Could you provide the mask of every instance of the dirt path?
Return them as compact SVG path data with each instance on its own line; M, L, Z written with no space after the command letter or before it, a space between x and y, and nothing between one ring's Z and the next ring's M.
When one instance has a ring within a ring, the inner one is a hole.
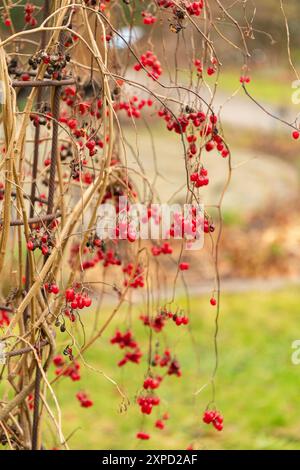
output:
M282 203L294 200L299 194L299 177L294 166L274 156L269 156L233 149L232 163L234 167L231 184L224 199L224 209L232 211L243 211L254 210L272 203ZM155 142L155 147L157 154L157 164L160 174L155 185L163 203L167 201L186 181L185 169L183 157L183 150L177 134L167 132L162 126L152 129ZM222 158L215 152L205 154L203 162L209 173L211 183L201 191L205 205L217 203L228 173L228 161ZM149 134L139 129L138 137L133 129L126 129L126 134L132 146L136 149L136 139L140 150L139 157L143 167L143 172L149 176L151 181L155 174L155 169L152 154L152 144ZM128 150L128 159L131 166L140 172L139 166ZM179 201L185 196L185 189L175 195L175 201Z

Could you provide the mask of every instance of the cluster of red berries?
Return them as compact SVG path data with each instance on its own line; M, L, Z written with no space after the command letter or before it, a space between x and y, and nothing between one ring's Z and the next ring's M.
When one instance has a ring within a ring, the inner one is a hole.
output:
M158 406L160 403L160 398L156 396L150 395L152 396L142 396L138 397L137 402L140 407L140 409L141 413L149 415L151 414L154 406Z
M240 78L240 83L243 83L241 84L246 83L246 84L250 83L251 80L249 76L242 75Z
M56 295L58 294L60 290L58 285L54 283L45 283L44 287L45 289L48 293L52 293Z
M161 117L166 121L167 125L167 129L170 131L174 130L177 134L184 134L189 124L189 120L187 116L186 115L182 115L180 116L176 119L168 112L166 108L162 108L162 109L158 111L159 118L160 117Z
M130 351L126 352L123 358L123 359L120 360L118 364L118 367L122 367L129 362L131 362L135 364L139 364L141 360L141 358L143 354L139 348L136 349L136 350L132 352Z
M85 293L78 292L73 288L68 288L65 293L65 298L67 303L73 311L74 310L78 310L76 309L82 310L82 309L90 307L92 303L92 299Z
M214 149L215 143L219 146L218 150L221 151L224 149L224 144L222 139L216 131L217 117L216 115L210 115L209 119L204 112L200 111L196 112L187 108L189 112L182 113L176 118L165 108L163 108L158 111L158 116L165 120L169 131L173 131L179 134L185 134L190 124L191 124L193 132L186 137L189 144L188 155L190 158L197 154L197 149L196 145L197 137L193 128L200 129L200 137L210 137L205 146L206 150L210 151Z
M34 126L36 127L41 126L46 126L47 124L48 129L50 128L51 120L52 115L50 106L48 104L44 104L39 110L39 114L33 114L35 113L30 114L30 119Z
M200 16L204 5L203 4L203 0L199 0L197 1L189 2L186 4L186 8L187 12L191 15L198 16Z
M190 181L194 183L195 187L198 188L203 186L207 186L209 184L208 171L203 167L202 167L199 172L195 172L190 175Z
M34 407L34 396L33 394L29 394L27 398L27 403L30 411L32 411Z
M196 146L197 137L195 134L191 134L187 136L187 141L189 146L188 148L187 155L190 159L191 158L197 154L197 144Z
M167 254L171 254L173 253L173 249L167 241L160 246L154 245L151 249L153 256L158 256L162 254L167 255Z
M76 395L76 397L80 403L81 407L88 408L92 406L93 406L93 402L88 396L85 392L78 392Z
M0 184L0 201L4 200L4 196L5 192L4 188L6 187L4 185L1 181Z
M34 27L37 25L37 21L35 17L33 16L35 11L35 5L30 3L27 3L24 8L25 10L25 18L24 16L25 23L26 23L31 26Z
M158 388L160 385L162 381L162 377L161 376L157 376L155 377L149 376L144 380L143 387L146 390L151 389L149 390L154 390Z
M128 263L127 265L123 267L123 273L127 274L130 278L131 279L125 279L124 284L125 287L129 285L132 288L136 289L140 287L144 287L145 283L144 282L143 269L141 265L136 266L135 270L133 265L132 263Z
M54 54L49 54L45 51L40 51L30 58L28 62L30 66L35 71L41 63L47 65L46 73L51 77L56 80L60 80L63 78L62 73L65 68L70 60L70 56L67 54L62 54L58 53Z
M154 331L158 333L162 331L168 319L172 319L176 324L177 326L184 325L188 325L189 321L188 317L184 315L176 313L173 313L165 309L164 309L153 318L150 318L150 316L141 315L140 318L145 326L151 327Z
M217 70L217 68L218 62L216 58L212 57L211 60L211 67L210 65L207 69L207 74L210 76L214 74Z
M64 88L61 95L61 99L69 106L71 107L74 106L76 98L76 88L72 86L69 86Z
M64 46L66 49L69 48L76 43L79 39L78 35L72 33L67 35L65 40L64 42Z
M101 110L103 106L103 103L101 99L95 100L88 100L82 101L82 100L79 94L78 95L75 87L70 86L65 88L62 94L62 99L68 107L73 108L76 115L79 111L79 116L85 116L89 113L93 117L100 119L102 115ZM79 124L77 120L72 117L68 118L66 113L61 116L60 122L67 124L69 128L75 132L75 137L81 137L81 131L77 130ZM85 135L85 131L83 129L83 135Z
M131 117L140 118L141 114L141 111L146 105L150 107L153 105L153 101L150 99L147 100L143 99L139 100L137 96L135 95L128 101L122 101L117 104L115 104L114 109L115 111L124 110L126 111L128 117Z
M121 261L118 255L114 249L105 249L103 245L102 247L98 248L93 258L87 259L83 259L81 267L84 271L95 267L98 263L102 261L104 268L115 265L116 266L121 266ZM74 262L81 246L77 243L72 246L71 251L71 256L69 260L70 266L72 267L74 266ZM87 245L84 249L83 254L86 255L94 248L91 247L87 247Z
M141 55L140 59L140 63L138 63L133 67L137 71L141 71L143 65L148 71L148 76L152 78L153 80L157 80L161 75L162 73L162 69L161 64L157 57L152 51L148 50L146 53Z
M157 3L159 7L162 7L167 9L168 8L175 6L175 5L174 1L170 0L157 0Z
M223 429L223 417L219 412L211 410L206 410L204 413L203 418L203 422L206 424L213 424L213 425L218 431L222 431Z
M203 69L202 61L199 59L195 59L194 62L194 64L196 68L199 75L202 75Z
M204 227L203 229L204 233L211 233L215 231L215 225L207 218L205 218L204 223Z
M153 16L152 13L146 11L142 11L143 23L146 25L151 25L157 22L157 17Z
M137 342L134 340L132 332L129 330L123 334L118 330L117 330L113 338L110 339L111 344L118 344L121 349L127 348L131 348L135 349L137 346Z
M73 361L73 363L67 366L64 358L62 355L58 355L53 358L53 362L56 367L55 373L58 377L62 375L66 377L71 377L69 378L73 381L79 381L81 377L80 376L80 365L77 361Z
M188 325L189 321L189 318L187 316L183 315L174 314L173 316L173 320L177 326L186 325Z
M10 320L8 312L3 310L0 310L0 327L2 327L9 326L10 322Z
M162 331L165 325L167 320L170 318L172 318L173 314L172 313L167 311L168 310L163 310L163 311L159 313L153 318L151 318L148 314L147 316L143 315L139 316L145 326L152 328L154 331L158 333Z
M34 234L33 232L30 238L27 243L27 249L30 251L35 251L36 249L40 249L43 255L46 256L50 254L54 244L52 237L46 232L41 232L41 231L37 229Z
M161 356L157 352L155 355L152 362L153 367L158 366L163 367L161 368L168 367L167 374L168 375L175 375L180 378L182 374L179 362L176 358L172 358L171 353L167 348Z
M131 362L139 365L142 355L142 353L137 343L134 339L131 331L127 331L127 332L123 334L118 330L117 330L113 338L110 340L111 344L116 344L122 349L126 349L124 357L119 361L118 366L121 367L125 365L126 363Z
M184 0L186 1L182 2L182 6L185 6L187 13L192 16L200 16L202 10L204 6L203 0L194 1L192 2ZM159 7L167 9L169 8L173 8L173 13L177 16L181 17L182 13L183 14L182 10L178 9L177 5L174 1L170 0L157 0L157 3Z
M184 238L189 241L193 242L198 239L199 239L202 231L204 215L195 207L189 209L189 213L183 214L179 212L173 214L173 219L170 228L167 234L169 236L172 238ZM189 263L184 262L179 264L179 269L183 271L189 269Z

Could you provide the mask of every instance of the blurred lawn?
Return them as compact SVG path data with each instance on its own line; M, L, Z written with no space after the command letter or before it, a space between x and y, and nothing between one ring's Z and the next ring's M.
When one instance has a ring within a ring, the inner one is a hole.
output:
M169 345L175 351L182 366L183 378L167 377L159 390L163 402L159 410L154 409L151 416L143 420L133 400L140 387L146 367L146 357L140 366L129 364L120 370L116 365L122 354L118 347L109 345L109 339L117 326L121 328L128 319L127 313L120 312L118 319L85 357L89 365L101 369L119 384L131 401L126 411L120 412L121 398L114 386L102 375L82 366L82 382L72 383L69 378L54 386L62 409L65 437L76 430L69 442L71 449L130 449L135 448L162 449L184 449L192 442L198 449L298 449L300 444L300 402L299 398L300 368L291 363L291 343L300 337L299 308L299 291L293 288L279 292L223 295L219 338L220 366L217 378L217 405L225 417L225 429L221 434L200 422L202 412L210 398L209 386L196 397L193 393L208 381L213 365L213 349L214 309L210 306L207 298L191 299L193 342L186 329L169 324L168 334L172 340ZM79 388L89 392L95 404L93 408L87 409L80 408L75 396ZM155 430L153 423L167 409L171 415L164 431ZM147 334L138 320L133 323L136 336L146 350ZM135 432L143 429L151 433L152 439L145 443L136 442ZM132 317L138 317L138 311L132 313ZM162 332L158 337L163 344ZM88 324L87 313L84 322ZM50 440L50 447L56 442Z
M286 76L286 71L280 70L274 71L272 68L269 72L265 69L260 70L254 70L249 73L251 79L250 83L246 85L249 92L255 99L263 103L268 103L279 106L292 106L291 98L293 93L292 84L293 78ZM241 74L239 70L235 70L231 68L222 70L220 74L219 85L221 89L229 93L233 93L240 85L239 79ZM214 76L207 80L209 82L213 82ZM239 94L244 95L244 91L241 89Z

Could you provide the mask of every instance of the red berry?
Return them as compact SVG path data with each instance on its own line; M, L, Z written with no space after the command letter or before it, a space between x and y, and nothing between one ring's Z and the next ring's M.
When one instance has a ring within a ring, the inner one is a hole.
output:
M146 433L142 432L138 432L136 435L137 439L145 440L149 440L150 439L150 435Z
M78 305L77 300L75 300L71 302L71 308L73 309L77 309L78 307Z
M30 79L30 75L28 73L24 73L21 77L22 80L25 81L29 81Z
M54 365L58 367L64 365L64 358L60 355L58 355L54 357L53 360Z
M42 253L44 256L48 254L49 253L49 249L47 245L42 245L41 252L42 250Z
M216 306L217 302L217 301L213 296L210 300L210 304L213 306Z
M59 293L59 287L55 284L54 283L51 287L51 292L56 295L57 294Z
M66 299L68 302L72 302L73 301L75 297L75 293L74 289L70 288L68 290L67 288L65 295Z
M298 139L300 135L299 131L294 131L292 134L293 137L296 141Z
M27 247L29 251L34 251L35 247L35 246L32 240L30 240L29 242L28 240Z
M190 266L189 267L189 263L185 262L183 262L179 264L179 269L182 271L188 270Z
M163 430L165 427L165 425L163 421L161 420L157 420L155 424L155 427L161 430Z

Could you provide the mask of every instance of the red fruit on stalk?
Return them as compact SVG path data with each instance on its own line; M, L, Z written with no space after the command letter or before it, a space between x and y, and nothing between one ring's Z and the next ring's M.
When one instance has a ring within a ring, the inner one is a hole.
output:
M57 294L59 293L59 287L55 284L54 283L51 287L51 292L56 295Z
M190 265L189 267L189 263L185 262L183 262L179 264L179 268L181 271L185 271L189 269Z
M21 77L22 81L29 81L30 79L30 75L28 73L24 73Z
M85 307L90 307L92 303L92 302L91 298L87 297L84 297L84 303Z
M213 150L214 148L214 143L213 141L209 141L205 146L206 150L207 151L209 152Z
M155 424L155 427L161 430L163 430L165 427L165 423L161 420L157 420Z
M210 304L213 306L216 306L217 302L217 301L213 296L210 300Z
M77 300L75 300L71 302L71 308L74 310L78 308L78 305Z
M146 433L142 432L138 432L136 435L136 438L139 439L144 440L148 440L150 439L150 435Z
M70 288L66 290L65 295L66 299L68 302L72 302L75 298L75 293L74 289Z
M54 357L53 360L54 365L58 367L64 365L64 360L63 356L59 355L58 355Z
M42 245L42 246L41 250L43 255L45 256L49 253L49 249L47 245Z
M84 300L82 296L79 296L77 299L77 306L79 309L83 309L85 305L84 302Z
M213 422L213 424L216 430L217 429L218 431L222 431L223 429L223 423L220 422L216 420L216 421Z
M205 411L203 417L203 422L207 424L208 424L212 423L215 417L215 412L213 411Z
M32 240L31 240L29 241L28 241L27 245L27 249L30 251L34 251L35 247L35 246Z
M300 135L300 132L299 131L295 131L292 133L292 137L296 140L299 139Z
M210 76L214 74L215 73L215 69L212 67L208 67L207 72L208 75Z

